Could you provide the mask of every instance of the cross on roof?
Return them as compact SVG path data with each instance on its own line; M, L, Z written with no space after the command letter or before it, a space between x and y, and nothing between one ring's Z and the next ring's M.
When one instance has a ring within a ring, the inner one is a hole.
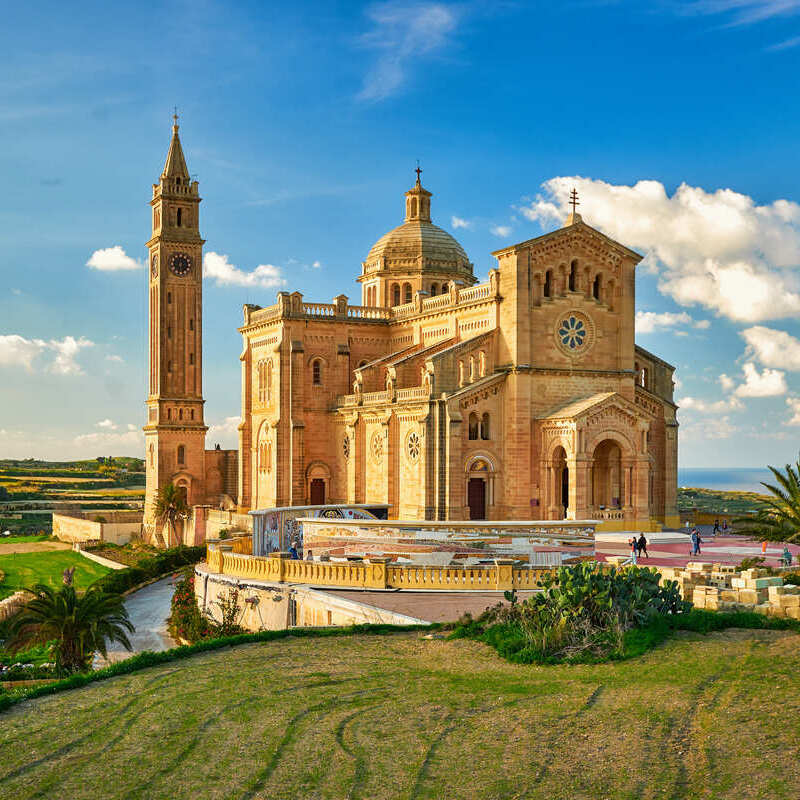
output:
M415 171L417 175L417 183L420 183L420 176L422 171L419 165L419 161L417 159L417 166L415 170Z
M174 112L173 117L174 125L178 125L178 110L176 105L174 108Z
M572 206L572 210L573 216L576 212L576 206L580 204L578 198L578 194L574 186L570 193L570 197L569 202Z

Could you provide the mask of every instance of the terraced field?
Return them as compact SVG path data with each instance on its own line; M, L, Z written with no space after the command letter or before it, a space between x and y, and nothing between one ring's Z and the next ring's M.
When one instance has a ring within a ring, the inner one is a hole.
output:
M687 635L670 641L643 658L614 665L542 668L509 665L480 643L421 639L420 634L289 639L208 653L17 706L1 716L0 795L5 799L46 797L105 798L443 798L795 798L800 796L800 698L797 691L800 635L760 631L731 631L706 637Z

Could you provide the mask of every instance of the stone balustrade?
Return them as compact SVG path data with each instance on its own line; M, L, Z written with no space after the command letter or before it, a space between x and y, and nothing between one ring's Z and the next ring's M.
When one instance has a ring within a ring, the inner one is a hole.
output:
M462 567L417 566L397 564L382 556L356 561L341 562L293 560L284 553L274 553L265 558L233 552L232 546L216 541L208 541L207 562L209 571L239 579L279 583L358 588L457 591L499 591L515 589L535 589L539 579L550 570L515 566L512 559L495 559L494 565Z

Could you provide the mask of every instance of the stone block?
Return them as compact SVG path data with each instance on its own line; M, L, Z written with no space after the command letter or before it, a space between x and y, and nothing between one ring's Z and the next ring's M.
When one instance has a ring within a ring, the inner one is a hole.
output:
M738 602L738 590L728 589L724 589L720 591L719 597L720 601L731 603Z
M708 610L718 611L720 603L717 597L711 596L707 596L705 602L705 609Z
M760 603L756 604L752 610L760 614L766 615L770 615L772 607L769 603Z
M712 572L713 564L709 562L688 562L686 565L686 570L692 572Z
M787 617L794 619L800 620L800 606L795 607L789 607L784 609Z
M731 587L736 589L740 589L747 588L747 583L746 579L738 577L731 577Z
M758 577L760 578L751 579L747 581L747 588L758 589L764 589L772 586L772 579L767 577Z
M757 589L747 588L738 589L738 598L739 602L749 605L755 605L759 603L759 597Z
M796 607L800 607L800 595L794 594L789 595L783 595L779 596L778 601L781 607L785 608Z
M705 592L695 589L692 595L692 601L693 605L697 608L706 608L706 597Z
M769 615L775 617L786 617L786 611L778 605L773 604L769 604L770 606L769 611Z

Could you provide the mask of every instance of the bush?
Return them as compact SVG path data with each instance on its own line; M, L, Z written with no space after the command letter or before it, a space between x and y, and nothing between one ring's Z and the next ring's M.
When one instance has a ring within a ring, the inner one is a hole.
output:
M221 623L214 620L210 613L202 614L197 604L194 588L194 571L190 568L186 568L176 586L171 603L171 611L168 623L168 630L174 638L194 643L206 639L233 636L246 633L238 623L241 616L241 611L238 606L239 591L233 588L214 603L219 608Z
M205 546L189 547L180 545L145 557L139 560L136 566L112 572L99 579L95 584L99 585L109 593L122 593L142 583L203 560L206 552Z
M562 567L538 582L543 591L519 603L515 593L505 593L510 605L499 605L489 610L476 620L464 619L454 635L480 639L494 647L507 659L522 663L568 661L592 661L621 657L644 646L641 642L667 635L665 619L687 611L691 605L681 600L677 585L672 580L660 584L660 573L646 568L606 569L594 562L587 562L570 567ZM633 634L633 630L646 628L651 632L647 635Z

